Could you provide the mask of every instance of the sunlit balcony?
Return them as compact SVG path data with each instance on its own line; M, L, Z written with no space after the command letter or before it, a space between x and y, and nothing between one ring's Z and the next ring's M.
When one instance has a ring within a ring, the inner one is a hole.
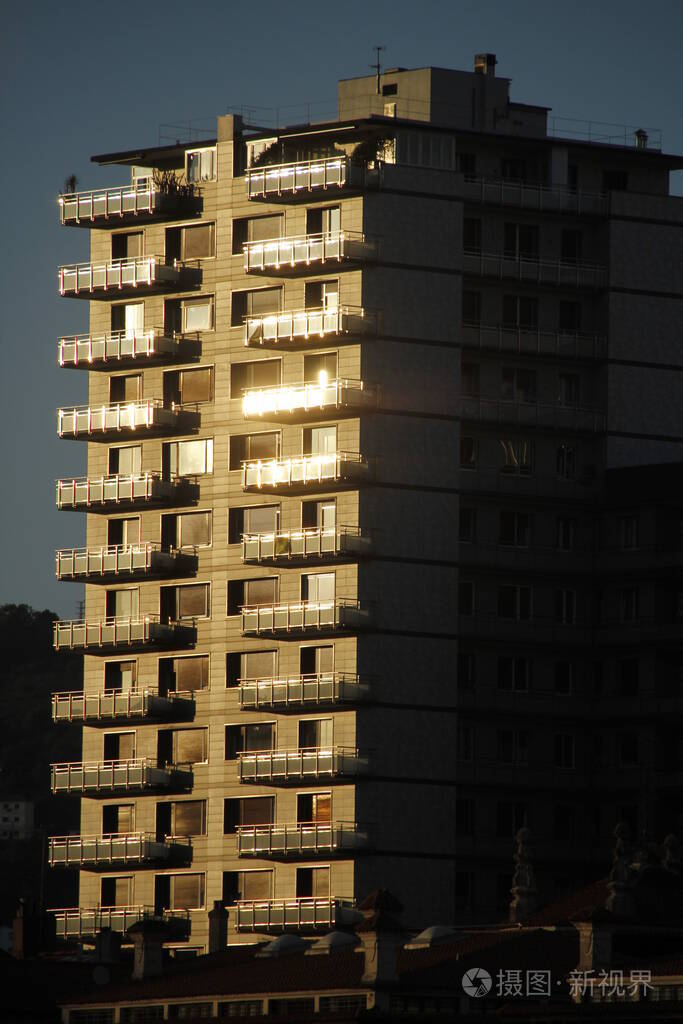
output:
M51 792L56 793L82 793L90 795L106 795L117 792L189 789L192 785L193 775L189 766L161 765L155 760L144 758L85 763L60 763L51 765Z
M60 367L110 371L120 368L132 366L144 367L192 358L193 351L198 352L197 342L185 336L167 333L163 328L153 328L148 330L130 331L117 331L98 335L88 334L61 337L58 343L58 360Z
M496 352L561 357L576 359L600 359L606 356L606 338L602 335L564 331L550 331L529 327L507 327L503 325L488 325L471 322L464 322L461 329L461 340L463 347Z
M376 242L369 240L360 232L338 231L330 233L321 233L248 242L243 246L244 268L247 273L265 273L269 275L306 273L311 267L319 272L328 262L338 266L346 264L357 264L377 259L378 249Z
M605 193L589 192L557 185L550 186L500 178L475 177L465 179L463 186L463 197L468 202L476 202L487 205L511 207L541 212L564 213L576 215L587 215L604 216L607 211L607 197Z
M189 720L194 714L194 695L190 692L171 693L164 697L154 689L146 689L124 691L112 690L99 693L85 693L81 691L69 691L52 694L52 717L54 722L81 722L93 726L137 720L144 721Z
M368 686L360 681L358 676L354 674L335 672L263 678L243 678L238 681L238 687L240 706L243 710L258 710L262 708L274 708L281 711L285 711L291 708L296 710L302 707L341 704L356 704L368 697Z
M143 649L154 646L186 646L194 641L196 634L194 626L172 622L163 624L155 614L136 617L107 618L95 621L71 620L58 621L54 623L54 646L56 650L86 650L91 654L101 653L105 654L114 649Z
M261 345L266 348L310 348L333 341L350 340L376 332L376 317L360 307L339 306L335 307L293 310L247 317L245 321L245 346L250 347Z
M191 859L192 849L189 840L169 838L159 841L153 833L138 832L103 836L70 836L49 838L48 860L51 867L80 867L96 869L107 869L113 866L126 865L164 864L186 862Z
M251 931L260 932L307 931L328 930L340 925L353 923L357 918L353 900L328 898L294 898L290 899L243 900L236 902L231 909L234 914L236 931L247 932Z
M108 583L113 579L150 578L185 575L196 570L197 560L195 548L163 549L160 543L145 542L132 545L119 545L74 549L59 549L56 554L56 574L58 579L66 580Z
M346 486L356 486L369 477L369 466L367 460L358 453L338 451L327 454L306 455L266 460L246 461L242 463L242 490L247 491L261 491L277 493L288 491L294 493L323 488L334 489Z
M365 182L365 170L362 165L354 163L346 156L336 156L314 160L290 162L277 165L270 165L248 168L245 173L245 181L248 199L265 199L269 201L300 199L305 200L311 198L310 193L331 191L334 195L343 190L357 190L362 188Z
M55 916L57 938L62 940L94 938L105 928L115 932L125 934L132 925L144 920L153 920L162 922L168 927L168 940L181 940L189 936L191 927L189 911L164 911L158 914L153 907L135 905L129 906L57 909L48 911Z
M182 287L185 273L181 265L167 263L164 256L150 256L126 258L63 266L58 269L59 293L64 296L111 300L119 296L173 290ZM191 276L193 280L198 278L196 270Z
M312 857L321 854L326 856L362 849L367 846L368 836L366 831L361 829L353 822L315 822L311 823L247 825L237 827L237 848L239 856L269 857L280 858Z
M336 746L329 746L324 748L312 748L239 753L238 765L239 780L243 783L269 783L276 784L299 783L303 780L312 780L342 778L352 778L366 774L368 769L367 757L360 754L356 748Z
M321 419L327 417L356 416L366 411L376 409L378 402L378 389L361 381L346 379L329 379L323 374L318 382L245 390L242 401L243 417L249 420L262 419L280 422L299 422L308 419Z
M463 396L460 401L462 419L497 424L585 433L597 433L605 430L605 414L593 409L550 404L468 396Z
M182 478L164 479L158 471L131 475L114 475L91 478L87 477L61 479L56 482L56 504L59 509L108 513L113 511L139 507L152 508L190 504L197 500L198 486Z
M551 260L529 257L507 255L503 253L482 253L465 251L463 258L463 272L468 275L523 282L593 290L603 288L606 283L605 268L600 265L581 261L559 260Z
M369 555L371 550L371 540L369 536L363 535L358 527L349 527L342 526L327 528L304 528L295 530L242 535L242 562L258 564L268 562L292 563L349 557L353 559Z
M358 601L345 599L321 601L304 601L247 606L241 607L241 635L278 635L285 639L288 635L319 632L354 631L366 628L369 624L369 613Z
M199 424L199 414L187 412L178 407L167 408L161 399L150 399L142 401L98 406L85 406L59 409L57 416L58 434L60 438L108 442L122 433L136 433L146 436L168 435L178 431L186 432Z
M150 219L157 215L164 216L188 213L196 202L189 186L166 188L154 181L152 177L137 178L133 183L117 187L61 194L58 199L61 224L89 227L108 227Z

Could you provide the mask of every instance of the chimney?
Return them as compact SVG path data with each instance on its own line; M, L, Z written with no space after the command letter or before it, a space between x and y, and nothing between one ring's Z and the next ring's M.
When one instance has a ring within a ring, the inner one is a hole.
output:
M213 953L218 952L226 948L228 943L228 913L222 900L214 901L212 910L208 914L209 926L208 949L209 953Z
M35 901L27 901L20 899L13 922L12 939L12 955L19 960L35 956L41 952L53 949L55 941L55 915L43 912Z
M134 946L134 956L133 979L139 980L160 975L163 969L162 955L164 942L168 937L167 927L163 922L151 919L144 919L131 926L127 933Z
M647 149L648 143L648 133L643 128L636 130L634 134L636 147L639 150L643 150Z
M495 54L487 53L475 54L474 61L474 69L475 73L489 76L490 77L495 77L495 67L497 62Z

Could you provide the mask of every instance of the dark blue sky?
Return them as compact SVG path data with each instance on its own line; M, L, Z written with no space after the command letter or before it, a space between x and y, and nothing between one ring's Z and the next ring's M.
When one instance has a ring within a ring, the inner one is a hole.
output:
M562 4L539 0L347 0L343 3L309 2L170 0L154 4L27 1L5 6L0 51L2 140L2 236L5 240L0 302L2 451L0 486L3 547L0 577L0 603L21 601L54 609L64 617L74 616L81 588L54 580L54 548L84 543L84 516L55 511L54 478L85 472L85 445L56 439L55 407L86 401L85 374L56 369L56 337L87 330L87 304L57 297L56 267L86 258L86 232L59 227L56 197L67 174L76 174L82 188L119 184L126 171L90 165L90 154L157 143L160 124L212 117L240 104L268 107L334 101L337 79L369 73L373 44L385 44L384 66L471 68L475 51L496 52L499 75L511 78L514 100L551 106L553 114L662 129L665 151L683 153L683 123L681 118L683 5L679 0L608 0Z

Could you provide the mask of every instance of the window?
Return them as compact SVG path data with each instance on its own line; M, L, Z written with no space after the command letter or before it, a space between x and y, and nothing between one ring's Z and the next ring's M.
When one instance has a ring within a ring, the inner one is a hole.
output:
M206 618L210 617L210 583L199 583L174 586L161 586L160 591L160 616L162 622L175 622L185 619Z
M467 798L457 798L455 808L456 830L456 836L472 836L475 831L475 805L474 800Z
M573 229L563 229L561 233L560 258L563 262L576 263L581 259L582 251L582 231Z
M196 260L215 257L215 225L211 223L188 226L166 228L165 237L165 253L167 262Z
M106 590L106 615L107 619L137 619L139 612L139 590L136 588L132 589L118 590Z
M462 314L463 322L467 324L479 324L481 321L481 293L468 290L463 290L462 295Z
M470 690L474 688L476 684L476 654L473 652L459 651L457 659L457 684L460 689Z
M475 592L473 581L461 580L458 583L458 615L470 616L474 614Z
M189 728L185 729L168 729L159 731L157 737L157 751L160 764L189 764L206 762L208 757L208 730L204 728Z
M144 328L144 302L137 302L133 303L126 303L112 304L111 309L111 332L123 332L128 337L133 337L136 332L141 332Z
M136 402L142 398L142 389L143 381L142 374L132 374L130 375L112 376L109 381L110 399L110 403L119 403Z
M561 516L556 519L556 541L557 549L561 551L569 551L574 550L576 521L572 518Z
M474 900L474 872L455 871L454 896L455 908L458 912L468 910L473 906Z
M248 725L226 725L225 730L225 760L236 760L238 753L274 750L275 746L275 723L253 723Z
M134 881L132 876L120 876L118 877L101 878L101 890L100 903L102 907L112 907L131 906L133 902L133 887Z
M128 660L127 661L107 662L104 667L104 691L129 692L136 688L137 669L137 662Z
M111 235L111 244L112 260L129 260L139 258L143 256L143 232L136 232L116 233Z
M497 731L497 759L499 763L514 764L527 764L529 751L529 733L525 730L506 730Z
M554 737L554 763L555 767L563 769L574 769L575 765L575 737L570 734L556 734Z
M335 600L335 573L315 573L313 574L304 574L301 578L301 600L313 602L330 602Z
M330 793L302 793L297 795L297 815L296 820L298 824L318 823L322 824L329 823L332 819L331 807L332 799Z
M563 300L559 302L558 325L559 330L564 332L577 333L581 330L581 305L579 302Z
M334 454L337 449L337 426L325 426L319 427L305 428L303 432L303 454L319 455Z
M336 379L338 375L338 355L335 351L317 354L304 355L304 374L303 378L305 383L319 383L321 379L332 380Z
M163 394L164 404L167 408L179 405L191 405L213 401L213 367L202 367L193 369L166 372L163 376Z
M264 797L238 798L224 798L224 834L234 834L237 828L241 826L271 824L275 821L275 798L271 796Z
M214 298L213 295L181 300L167 300L164 309L164 325L167 333L190 333L204 331L210 331L214 329Z
M276 676L277 658L277 650L262 651L258 650L247 652L231 652L226 655L226 686L231 687L237 686L241 680L252 679L271 679Z
M474 470L477 465L477 439L470 437L462 436L460 440L460 468Z
M461 368L461 382L462 394L466 396L478 396L480 391L479 384L479 365L475 363L463 362Z
M201 149L187 150L185 155L186 159L186 176L188 183L194 183L215 180L217 176L217 151L215 146Z
M338 308L339 302L339 283L336 279L330 281L306 282L305 287L305 307L308 309L317 309L321 308L332 311Z
M199 439L164 443L162 450L162 462L165 476L179 477L205 475L213 473L213 439Z
M499 690L509 692L528 692L531 674L531 663L529 659L521 657L499 656L498 661L497 686Z
M506 180L511 181L524 181L526 178L526 165L524 160L517 158L503 158L501 161L501 177Z
M496 835L500 838L510 838L515 836L520 829L527 826L528 820L528 812L527 805L523 803L507 801L498 801L496 809Z
M227 1002L222 1002L218 1004L218 1009L220 1018L235 1018L255 1016L262 1016L264 1012L264 1004L262 1000L234 1000Z
M555 621L560 624L571 625L575 623L576 617L576 593L573 589L565 588L559 588L555 590L554 600L555 612Z
M557 446L556 455L556 470L558 477L567 480L572 480L576 477L577 457L577 451L575 446L563 443Z
M518 329L538 328L538 298L528 296L507 294L503 296L502 315L502 323L505 328Z
M141 474L142 458L142 445L134 445L136 446L116 447L110 448L108 454L108 472L113 475L128 476L136 476Z
M212 513L208 511L195 512L163 514L161 518L161 543L164 550L192 547L207 547L212 545Z
M110 546L122 546L126 547L139 544L140 540L140 517L126 517L128 518L109 519L107 522L107 544Z
M168 876L170 883L170 904L168 910L183 910L204 909L205 876L201 873L185 873Z
M119 732L115 733L106 733L103 737L103 761L116 761L131 760L135 758L136 738L134 732Z
M476 534L476 509L464 507L461 507L459 514L459 540L462 542L473 542Z
M481 220L473 218L465 217L463 220L463 247L465 252L479 254L481 251Z
M619 543L621 550L632 550L639 548L639 522L638 517L634 515L619 517Z
M120 834L131 833L135 831L135 804L122 804L120 805L107 805L102 808L102 836L108 836Z
M280 505L269 505L267 506L254 506L239 508L230 508L228 514L228 542L232 544L240 542L243 535L266 534L272 534L278 531L280 518Z
M232 254L241 254L246 243L274 239L283 237L285 219L283 213L264 216L234 219L232 230Z
M637 697L639 690L639 662L637 658L630 658L618 662L617 667L617 673L619 693L620 697Z
M499 525L499 543L503 546L511 546L525 548L529 547L531 528L531 514L504 509L500 512Z
M579 406L580 402L580 375L572 373L560 373L558 377L558 401L561 406L575 408Z
M235 470L240 469L243 462L278 458L280 453L280 431L245 435L231 435L230 440L230 449L229 470Z
M276 603L278 599L278 577L265 577L256 579L242 580L229 580L227 588L227 615L239 615L242 607Z
M476 154L470 153L458 152L456 155L456 165L457 171L461 173L465 176L465 180L470 180L476 176Z
M206 834L206 800L184 800L183 801L163 802L158 803L156 807L156 831L159 841L168 836L183 837L190 837Z
M517 367L508 367L504 366L501 370L501 398L523 402L534 402L536 398L536 374L534 370Z
M532 613L532 590L530 586L500 585L498 589L498 617L507 619L530 620Z
M296 897L301 898L308 898L327 899L330 895L330 869L326 867L305 867L296 869Z
M330 207L318 207L306 210L306 234L315 234L336 235L341 229L341 206L332 206Z
M271 287L245 291L233 291L231 306L231 326L241 326L246 317L259 317L280 312L282 300L282 287Z
M500 444L503 454L503 464L500 472L519 475L530 475L533 470L534 443L530 440L521 438L517 439L500 439Z
M382 85L382 96L392 95L390 96L397 95L398 91L398 83L387 83Z
M159 691L162 696L172 693L192 692L209 688L209 677L210 657L206 655L195 655L180 657L167 657L159 659L158 673Z
M619 616L621 622L631 622L637 620L639 616L639 591L637 587L629 586L619 590Z
M560 805L555 805L553 813L553 838L557 840L573 840L576 835L576 806L562 804Z
M303 501L301 507L301 522L302 528L315 528L323 530L334 530L336 523L336 499L326 499L324 500Z
M223 872L223 902L230 905L239 900L257 900L268 899L272 897L273 877L273 870L258 870L254 871Z
M190 1002L186 1003L169 1004L168 1009L168 1019L173 1020L195 1020L210 1018L214 1019L212 1002Z
M511 223L504 223L504 255L506 259L537 259L539 250L539 227L534 225Z
M462 724L457 726L456 739L456 756L458 761L465 762L472 762L473 756L474 738L471 726Z
M567 661L557 661L554 665L554 691L557 696L568 696L572 694L574 690L574 667L572 663Z
M367 997L364 995L345 995L323 996L319 996L319 1013L322 1015L341 1015L345 1014L352 1018L360 1015L361 1011L365 1010L367 1005Z
M262 388L278 386L281 382L281 359L261 359L244 362L232 363L230 369L230 394L233 399L241 398L244 390L254 388Z
M628 172L621 170L605 170L603 174L602 186L604 191L624 191L628 189Z

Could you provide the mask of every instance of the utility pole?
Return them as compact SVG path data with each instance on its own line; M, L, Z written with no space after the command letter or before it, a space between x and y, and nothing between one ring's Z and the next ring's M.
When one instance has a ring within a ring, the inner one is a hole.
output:
M386 47L384 46L376 45L372 48L376 51L376 63L369 66L376 71L376 87L377 95L380 95L381 90L380 87L380 75L381 71L380 54Z

